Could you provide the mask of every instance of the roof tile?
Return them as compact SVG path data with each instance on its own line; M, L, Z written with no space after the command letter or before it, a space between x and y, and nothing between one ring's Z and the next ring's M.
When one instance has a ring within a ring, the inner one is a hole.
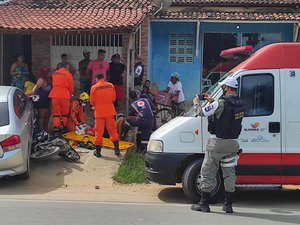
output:
M176 5L200 5L198 4L207 5L232 5L230 6L239 5L251 5L270 6L286 6L290 5L291 6L293 5L298 6L300 5L300 1L298 0L173 0L173 4Z
M176 20L192 20L190 19L197 20L227 20L236 21L238 20L247 21L300 21L300 12L266 12L236 11L197 11L189 12L169 11L165 11L167 12L162 12L155 16L154 19L167 20L173 19Z
M77 30L100 29L108 29L131 28L137 25L142 21L146 14L144 13L149 11L151 2L147 0L127 0L129 1L119 0L39 0L13 0L5 4L0 4L0 29L19 30Z

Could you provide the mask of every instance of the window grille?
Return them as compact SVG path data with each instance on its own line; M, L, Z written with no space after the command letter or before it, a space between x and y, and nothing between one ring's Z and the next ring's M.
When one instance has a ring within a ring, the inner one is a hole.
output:
M123 45L123 38L122 34L76 34L72 35L53 35L52 38L52 46L93 46L112 47L122 47Z
M170 33L169 40L169 62L172 63L193 63L194 57L194 34L192 33Z

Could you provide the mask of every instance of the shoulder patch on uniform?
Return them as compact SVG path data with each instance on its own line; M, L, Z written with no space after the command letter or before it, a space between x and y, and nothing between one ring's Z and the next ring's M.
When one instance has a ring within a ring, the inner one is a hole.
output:
M214 105L210 104L208 105L205 107L204 106L204 111L207 112L209 112L213 110L214 109Z
M137 104L137 106L141 107L145 106L145 102L143 101L138 101Z
M202 108L202 111L204 115L205 116L207 117L213 115L218 107L219 106L218 101L214 101L213 103L210 103L206 106Z

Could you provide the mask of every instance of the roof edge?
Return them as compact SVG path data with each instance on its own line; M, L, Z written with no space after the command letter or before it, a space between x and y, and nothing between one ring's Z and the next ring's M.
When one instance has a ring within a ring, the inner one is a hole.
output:
M271 7L290 7L299 8L300 6L300 2L298 3L282 3L278 2L274 3L216 3L201 3L192 2L188 3L174 3L170 6L177 7L196 7L194 6L203 7L217 6L220 7Z

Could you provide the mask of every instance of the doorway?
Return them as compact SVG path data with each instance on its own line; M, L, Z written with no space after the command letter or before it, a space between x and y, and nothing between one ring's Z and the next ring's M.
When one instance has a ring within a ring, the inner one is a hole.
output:
M24 61L28 66L29 71L31 72L31 66L32 62L31 53L31 36L29 35L20 35L7 34L3 35L3 85L11 85L10 66L15 62L15 58L18 53L22 53L24 56Z
M204 33L203 41L203 60L201 77L202 79L202 91L206 92L210 86L214 85L220 78L232 69L242 61L246 59L243 54L232 57L226 58L220 56L221 51L227 49L241 46L250 45L253 47L253 51L257 50L264 46L272 43L281 42L283 36L279 33L255 33L245 32L237 33L239 32L231 33Z

